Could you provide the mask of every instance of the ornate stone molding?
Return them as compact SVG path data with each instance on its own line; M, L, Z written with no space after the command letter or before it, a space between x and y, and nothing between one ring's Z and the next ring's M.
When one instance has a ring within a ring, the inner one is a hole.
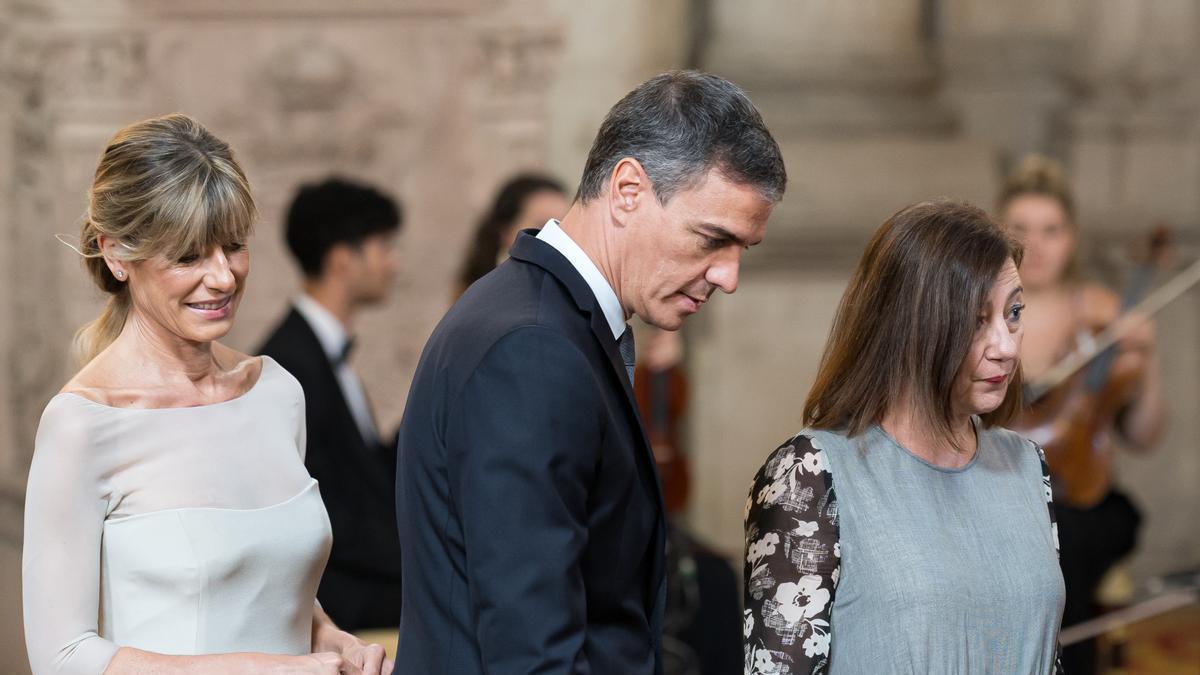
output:
M129 99L140 96L147 73L144 35L139 31L127 29L109 29L74 31L55 28L17 29L7 43L7 54L2 58L9 63L14 87L23 98L25 107L29 109L74 109L108 103L115 97Z
M554 62L561 50L563 29L557 21L547 17L542 4L525 1L507 6L503 12L485 16L475 21L472 32L476 43L472 69L479 79L476 115L498 157L503 158L508 170L524 166L536 166L545 164L548 92L555 76Z
M247 131L247 153L268 166L292 162L311 162L327 165L368 165L375 159L377 134L398 131L412 137L414 112L375 100L360 81L358 67L346 52L312 34L284 45L272 53L257 69L258 73L247 81L246 103L221 115L226 124Z

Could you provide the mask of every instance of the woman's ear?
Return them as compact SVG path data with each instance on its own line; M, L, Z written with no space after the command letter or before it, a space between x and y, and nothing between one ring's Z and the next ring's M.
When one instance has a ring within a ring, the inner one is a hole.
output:
M113 276L119 281L126 281L128 277L128 272L120 258L114 255L116 247L120 246L119 240L105 235L100 235L97 240L98 247L105 262Z

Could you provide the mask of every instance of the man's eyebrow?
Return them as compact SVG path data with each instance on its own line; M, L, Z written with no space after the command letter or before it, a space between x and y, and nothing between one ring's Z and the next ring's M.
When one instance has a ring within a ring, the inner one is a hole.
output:
M706 222L702 222L697 226L705 229L716 238L735 243L742 247L746 247L751 245L750 243L721 226Z

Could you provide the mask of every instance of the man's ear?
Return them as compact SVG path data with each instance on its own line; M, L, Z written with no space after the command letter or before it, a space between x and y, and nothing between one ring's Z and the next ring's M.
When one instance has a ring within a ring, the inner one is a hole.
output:
M624 157L615 165L608 182L609 202L611 206L611 218L619 225L624 225L630 215L643 206L646 199L654 199L651 182L640 162L630 157Z
M359 252L358 248L347 242L339 242L332 245L327 251L322 262L321 276L326 276L332 274L341 274L354 262Z

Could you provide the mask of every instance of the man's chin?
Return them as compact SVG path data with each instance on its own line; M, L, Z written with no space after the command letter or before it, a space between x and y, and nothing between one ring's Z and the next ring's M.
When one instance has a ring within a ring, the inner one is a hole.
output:
M661 330L670 331L678 331L682 326L686 317L685 315L671 312L665 312L660 315L649 317L640 317L644 322L653 327Z

